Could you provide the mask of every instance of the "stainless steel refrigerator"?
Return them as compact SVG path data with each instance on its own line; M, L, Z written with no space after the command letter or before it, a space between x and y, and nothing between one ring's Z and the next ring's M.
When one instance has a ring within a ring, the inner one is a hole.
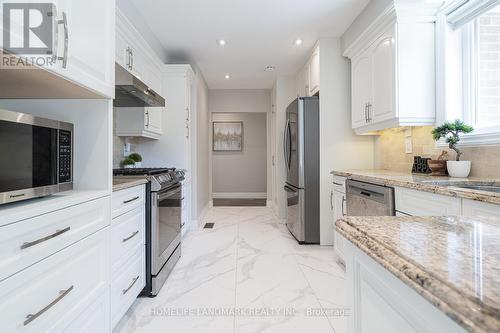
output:
M300 97L292 102L286 109L286 121L283 144L284 150L284 157L287 174L287 178L284 188L287 200L287 220L286 224L289 230L299 243L310 244L316 244L320 242L319 166L320 160L319 137L319 97Z

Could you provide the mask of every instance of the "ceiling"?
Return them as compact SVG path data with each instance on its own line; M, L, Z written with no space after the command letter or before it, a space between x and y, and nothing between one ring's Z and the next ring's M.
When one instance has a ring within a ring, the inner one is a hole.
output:
M127 6L134 7L133 15L138 15L136 22L144 22L166 53L166 60L170 63L195 63L203 74L210 89L262 89L271 88L277 75L294 75L302 67L319 37L339 37L370 0L203 0L121 0L122 3L128 2ZM277 67L273 72L267 72L263 69L269 65ZM228 43L223 47L217 44L218 39L225 39ZM300 38L304 41L301 46L293 45L296 38ZM230 79L225 79L226 74L230 74Z

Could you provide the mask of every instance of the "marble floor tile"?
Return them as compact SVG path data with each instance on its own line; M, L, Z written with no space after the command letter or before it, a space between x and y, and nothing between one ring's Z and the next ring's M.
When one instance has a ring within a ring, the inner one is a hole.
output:
M332 247L300 246L268 207L217 207L209 210L202 223L215 222L214 229L199 229L190 231L182 241L182 256L165 285L156 298L138 298L115 329L115 333L199 332L238 333L310 332L321 333L326 332L347 333L347 318L341 310L346 309L345 284L345 274L336 263Z

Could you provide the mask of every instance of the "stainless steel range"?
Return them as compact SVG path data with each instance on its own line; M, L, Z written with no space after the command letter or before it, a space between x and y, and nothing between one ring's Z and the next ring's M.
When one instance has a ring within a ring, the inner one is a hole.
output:
M184 171L171 168L133 168L131 169L114 169L114 176L118 178L145 178L149 181L146 188L146 286L141 295L150 296L156 296L181 255L181 214L183 197L181 183L185 175Z

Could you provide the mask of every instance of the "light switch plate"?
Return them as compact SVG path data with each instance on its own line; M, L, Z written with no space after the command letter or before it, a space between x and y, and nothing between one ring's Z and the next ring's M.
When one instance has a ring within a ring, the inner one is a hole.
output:
M405 153L408 154L412 154L413 150L412 149L412 137L406 137L405 140Z

